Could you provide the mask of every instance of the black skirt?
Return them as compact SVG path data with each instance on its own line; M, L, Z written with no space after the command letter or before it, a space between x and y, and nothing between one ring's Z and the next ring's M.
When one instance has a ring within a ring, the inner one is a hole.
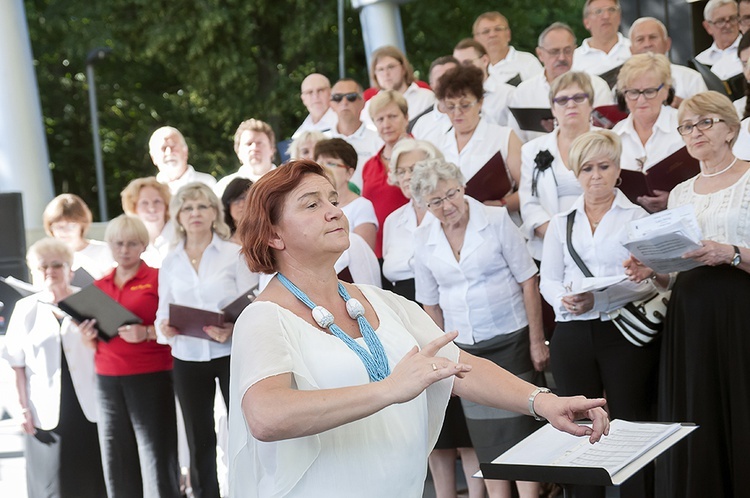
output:
M657 460L657 497L750 497L747 480L750 469L750 367L750 274L724 264L718 267L701 267L679 274L671 298L663 336L659 389L659 420L671 422L694 422L701 427Z

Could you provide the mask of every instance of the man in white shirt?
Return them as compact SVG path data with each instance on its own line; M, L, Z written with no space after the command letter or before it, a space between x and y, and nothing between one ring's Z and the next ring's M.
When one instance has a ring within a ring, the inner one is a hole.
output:
M302 83L300 97L302 101L309 113L301 125L293 134L291 138L296 139L303 131L318 131L325 132L329 131L335 127L337 119L335 112L329 107L329 103L331 94L331 85L329 79L323 75L318 73L312 73L305 78Z
M569 26L560 22L555 22L544 30L539 37L536 52L544 67L543 72L536 76L519 84L508 105L515 108L550 108L550 100L549 95L551 83L559 76L571 70L576 42L575 34ZM598 76L589 75L594 89L593 103L594 107L615 104L614 96L607 83ZM542 135L543 133L521 130L514 117L510 114L509 123L521 140L525 142Z
M630 41L619 32L621 20L621 9L619 0L586 0L583 10L583 24L592 36L583 41L580 47L575 50L573 62L573 70L587 72L591 74L600 75L620 66L630 57Z
M742 72L742 66L737 53L737 49L741 36L739 30L738 4L733 0L709 0L704 9L704 20L702 25L714 41L710 47L697 55L695 59L700 63L711 67L711 71L724 81Z
M489 56L490 62L488 68L489 74L496 76L501 82L506 83L512 80L516 85L519 80L524 81L541 72L542 67L538 60L530 53L518 51L510 45L511 37L511 32L508 20L497 11L482 13L474 22L472 31L474 39L484 46Z
M668 35L666 26L660 21L652 17L644 17L636 20L631 26L629 36L631 43L631 51L633 55L650 52L667 55L671 47L671 39ZM671 63L671 75L675 92L675 97L671 105L677 109L682 101L698 93L707 91L706 85L700 73L687 67Z
M400 92L406 100L408 105L408 118L412 119L428 109L435 101L434 93L429 89L420 87L415 81L412 67L405 55L397 48L393 46L383 46L373 52L371 59L371 65L370 70L373 86L379 90L392 90ZM369 99L362 113L360 119L368 125L371 129L376 130L369 114Z
M198 172L188 162L188 146L181 132L172 126L165 126L156 130L149 139L149 153L152 161L159 171L156 177L159 182L168 185L173 195L183 185L193 182L201 182L212 188L216 183L216 179L209 174Z
M437 146L441 137L450 129L452 125L448 115L440 111L438 103L436 101L432 107L414 119L409 125L409 131L417 139L428 141ZM448 71L457 67L461 64L454 56L443 56L434 60L431 65L429 73L429 84L436 91L439 87L439 78Z
M338 121L336 125L328 134L331 138L340 138L346 141L356 150L358 158L356 169L350 181L362 189L362 170L364 163L377 153L384 143L376 132L366 127L360 119L360 115L365 105L362 95L363 89L354 79L346 78L336 82L332 89L330 106L337 116Z
M241 164L237 172L224 177L214 186L214 191L220 199L226 187L235 178L246 178L255 182L263 175L275 167L273 160L276 151L275 142L275 135L270 125L260 120L250 118L242 122L236 131L234 137L234 150Z
M482 106L482 116L492 122L504 126L508 125L508 101L516 90L514 86L501 82L496 76L488 74L489 57L483 45L472 38L466 38L458 43L454 49L453 56L464 65L473 65L480 69L484 75L483 87L485 91Z

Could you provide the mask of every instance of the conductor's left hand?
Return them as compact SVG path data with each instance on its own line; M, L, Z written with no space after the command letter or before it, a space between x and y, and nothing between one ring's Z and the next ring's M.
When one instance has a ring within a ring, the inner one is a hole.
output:
M560 397L550 394L539 394L536 398L534 405L536 413L545 418L557 429L578 436L589 436L589 442L594 443L600 440L601 436L609 434L609 417L602 407L607 403L604 398L589 399L582 396L568 397ZM593 421L592 427L576 424L575 421L586 418Z

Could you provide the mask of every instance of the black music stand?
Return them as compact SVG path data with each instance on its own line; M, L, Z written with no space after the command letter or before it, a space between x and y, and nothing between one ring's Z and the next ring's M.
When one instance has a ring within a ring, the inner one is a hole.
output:
M548 482L562 485L564 498L572 498L571 486L578 485L607 486L619 486L653 460L699 427L691 423L682 423L679 429L630 462L612 475L603 467L586 467L555 464L555 457L551 456L549 462L524 463L520 461L513 461L508 455L520 447L533 448L538 448L543 438L543 431L555 431L549 424L532 434L492 462L480 464L481 473L474 476L490 479L517 481ZM539 451L544 451L543 446Z

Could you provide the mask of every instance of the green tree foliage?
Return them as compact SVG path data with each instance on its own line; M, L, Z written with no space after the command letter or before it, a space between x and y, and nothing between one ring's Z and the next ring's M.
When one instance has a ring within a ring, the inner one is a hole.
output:
M338 74L338 32L335 0L108 0L102 3L85 0L25 0L27 15L56 192L77 192L97 212L94 167L85 61L90 49L107 46L113 52L94 67L109 211L116 214L120 209L119 192L131 179L156 173L147 152L147 140L154 129L167 123L183 131L190 149L190 161L196 168L220 177L238 167L231 140L238 123L252 116L270 122L280 139L289 136L307 113L298 97L301 80L311 72L321 72L335 79ZM480 12L498 9L497 2L433 2L419 0L401 7L408 55L423 77L433 58L450 53L456 41L471 34L471 23ZM500 8L511 20L514 45L523 50L533 50L537 33L554 20L567 20L582 37L579 0L549 0L530 10L526 1L508 0ZM368 80L358 13L347 4L345 25L347 74L365 84Z

